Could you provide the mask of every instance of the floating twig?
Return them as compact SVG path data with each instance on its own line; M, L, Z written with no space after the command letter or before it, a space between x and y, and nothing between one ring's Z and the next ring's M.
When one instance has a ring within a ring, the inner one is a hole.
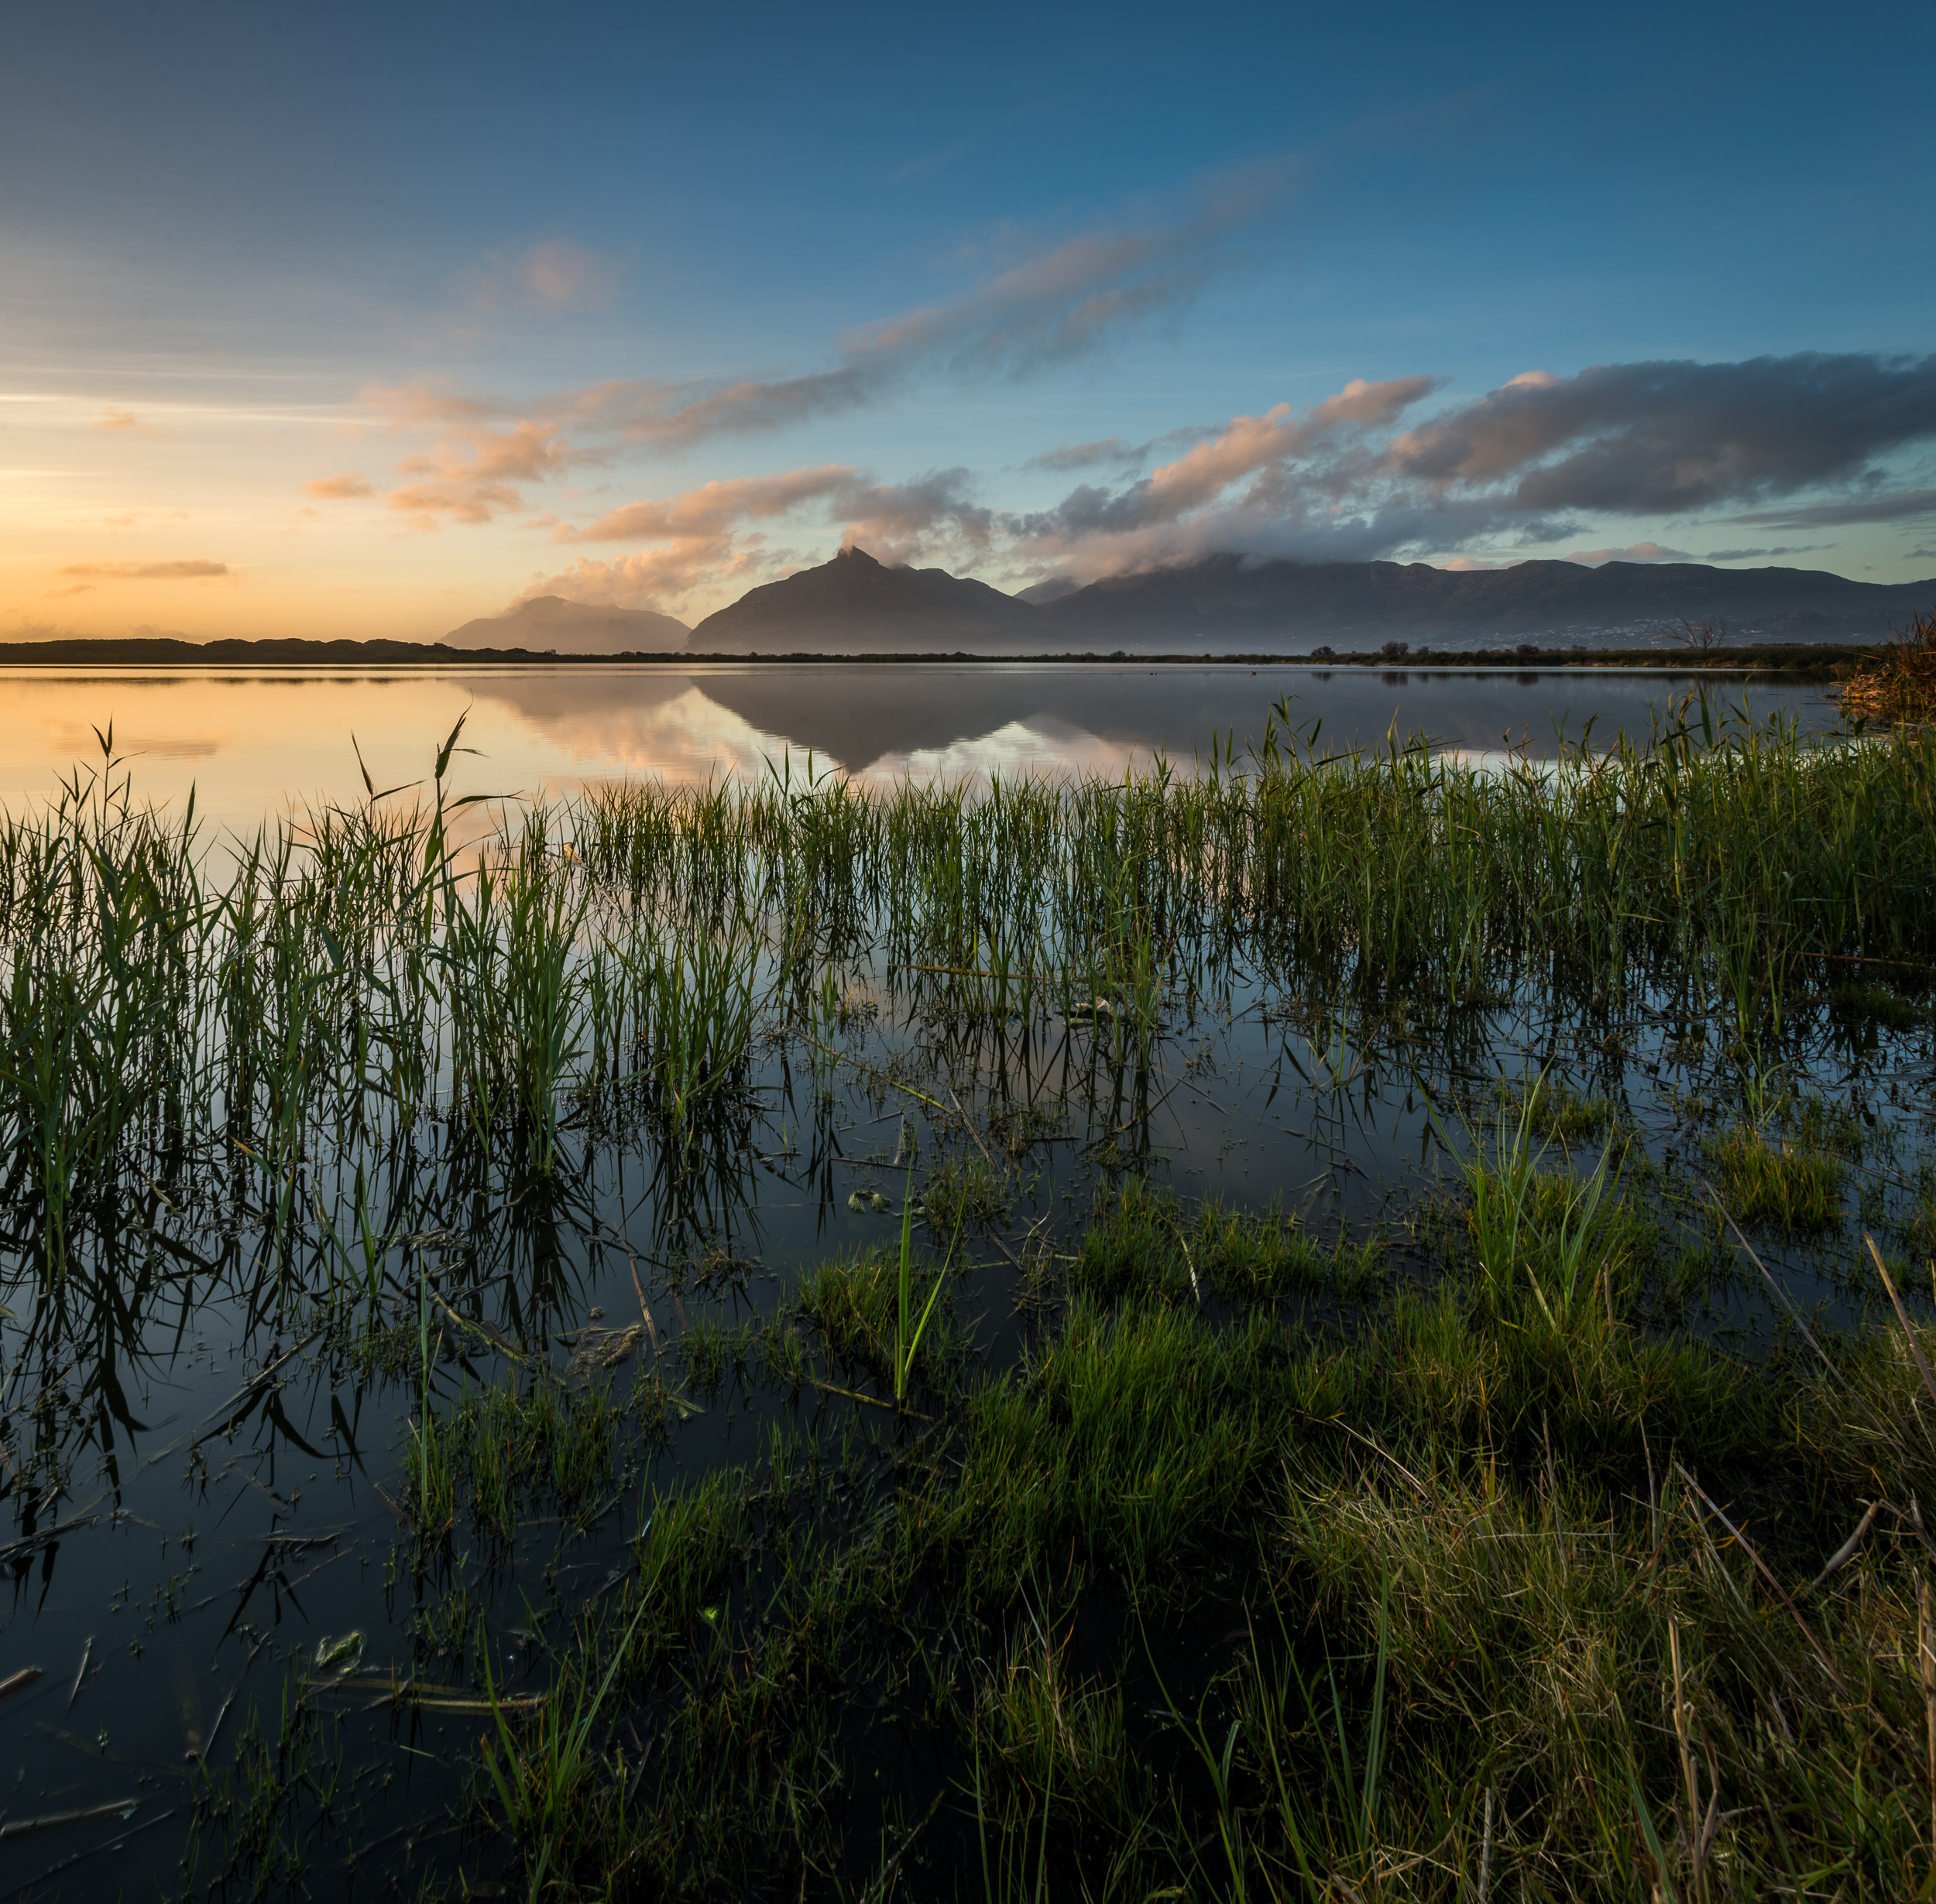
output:
M43 1676L43 1669L37 1666L29 1666L19 1670L4 1680L0 1680L0 1700L3 1700L14 1693L24 1690L38 1681Z
M126 1817L139 1803L139 1796L125 1799L107 1802L0 1824L0 1841L39 1831L112 1817Z

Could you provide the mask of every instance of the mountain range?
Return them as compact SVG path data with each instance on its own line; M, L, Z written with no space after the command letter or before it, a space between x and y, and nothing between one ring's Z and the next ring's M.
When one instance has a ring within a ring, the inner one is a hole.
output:
M471 621L445 638L451 646L475 650L502 646L578 654L678 650L697 654L1169 653L1374 649L1393 639L1447 650L1560 642L1640 646L1703 623L1725 629L1729 639L1794 643L1874 640L1894 633L1914 614L1936 606L1936 579L1903 585L1867 584L1823 571L1777 568L1736 570L1695 563L1526 561L1496 570L1448 570L1423 564L1252 561L1232 554L1110 578L1064 592L1040 587L1014 596L941 569L884 564L856 546L822 564L757 588L691 630L670 616L538 598L505 615Z
M472 619L445 637L446 646L467 650L516 648L574 654L674 650L685 647L690 632L685 623L655 611L584 604L548 594L524 601L503 614Z

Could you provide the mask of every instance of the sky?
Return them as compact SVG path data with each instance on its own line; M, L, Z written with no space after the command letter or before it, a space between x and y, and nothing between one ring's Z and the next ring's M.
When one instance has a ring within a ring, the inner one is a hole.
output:
M1529 558L1776 563L1893 583L1936 575L1936 137L1913 83L1936 67L1936 9L1922 6L1632 8L740 8L116 5L16 9L0 46L0 640L138 633L427 640L541 593L670 612L688 622L846 544L1018 590L1231 551L1254 557L1497 565Z

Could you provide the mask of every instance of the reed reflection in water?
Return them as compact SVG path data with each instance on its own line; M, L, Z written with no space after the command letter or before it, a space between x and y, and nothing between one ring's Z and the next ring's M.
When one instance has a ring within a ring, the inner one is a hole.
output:
M117 751L134 760L146 796L178 804L192 787L211 826L251 835L261 819L361 796L352 736L384 785L414 773L427 743L471 707L467 737L478 750L453 766L456 791L552 796L613 779L651 775L676 784L758 774L787 750L874 780L1121 772L1160 752L1186 763L1234 736L1240 750L1282 698L1298 723L1319 722L1327 748L1425 734L1447 746L1522 746L1550 758L1561 734L1641 735L1695 678L1670 674L1124 665L725 664L374 671L266 671L252 674L13 670L0 672L0 801L13 811L46 799L57 777L98 754L93 729L115 722ZM1835 711L1818 684L1742 684L1720 679L1714 691L1764 712L1790 712L1808 730L1833 726Z

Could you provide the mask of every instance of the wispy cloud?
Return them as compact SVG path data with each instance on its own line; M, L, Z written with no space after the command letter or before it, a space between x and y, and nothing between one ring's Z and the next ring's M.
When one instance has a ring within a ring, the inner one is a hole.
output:
M485 314L513 310L552 317L606 310L617 300L622 276L613 259L568 241L554 238L521 250L493 251L458 275L454 284L460 299L473 310Z
M1082 468L1141 463L1146 454L1146 446L1132 445L1114 435L1097 441L1072 445L1061 445L1027 459L1021 466L1025 470L1038 469L1054 473L1069 473Z
M375 492L372 485L364 477L352 472L310 480L304 485L305 492L321 499L352 499L372 497Z
M1876 483L1866 486L1862 493L1797 507L1749 513L1724 518L1728 523L1800 530L1910 521L1936 513L1936 489L1902 491Z
M860 410L887 397L918 375L966 381L1023 379L1179 317L1211 278L1237 261L1239 238L1284 199L1293 178L1281 163L1226 176L1207 186L1179 216L1106 223L1030 251L1007 241L980 281L961 294L856 328L836 341L830 363L793 373L702 380L616 379L520 403L426 383L366 391L363 403L391 431L431 434L434 444L398 466L403 481L386 503L416 527L486 523L527 507L524 486L637 450L685 450L720 435L771 434ZM554 309L579 308L601 282L602 262L561 243L478 266L472 301L521 300Z
M1802 544L1799 545L1780 545L1712 550L1700 559L1710 562L1723 562L1759 559L1767 560L1814 551L1825 546L1821 544Z
M421 530L435 529L445 520L475 525L525 509L523 485L561 475L583 458L557 424L527 418L502 429L452 417L432 449L406 457L396 465L397 473L408 479L386 495L386 506Z
M874 403L918 371L966 379L1018 379L1095 352L1123 336L1176 317L1193 301L1211 277L1236 260L1235 237L1282 201L1294 181L1291 168L1280 162L1219 179L1181 218L1097 227L1009 262L964 294L854 328L838 341L835 365L799 375L737 380L717 388L645 382L610 384L585 393L585 408L630 441L683 448L719 433L771 431Z
M152 562L80 563L65 566L58 571L64 575L90 580L120 581L185 580L228 577L234 573L227 563L203 559Z
M131 410L109 407L104 409L101 415L90 427L94 431L115 432L149 432L154 427L139 414Z

